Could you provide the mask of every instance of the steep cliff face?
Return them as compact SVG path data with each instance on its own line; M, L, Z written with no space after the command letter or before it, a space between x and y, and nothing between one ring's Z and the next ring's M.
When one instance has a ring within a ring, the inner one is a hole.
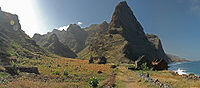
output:
M66 46L60 42L56 34L52 34L47 36L44 36L39 34L35 34L32 39L38 42L36 43L39 45L50 52L57 55L69 58L74 58L78 56L74 53L74 52L70 50L68 46Z
M2 11L0 11L0 58L2 63L0 64L4 64L8 62L8 57L13 56L17 58L36 58L40 55L46 55L47 53L37 45L36 44L29 36L25 34L25 33L21 28L21 26L19 22L18 16L13 14Z
M167 53L165 53L163 48L162 45L161 41L158 36L157 36L153 34L146 34L148 41L152 43L155 47L158 52L157 53L159 54L156 54L160 56L158 57L162 57L167 63L171 63L173 61L168 57L169 56L165 54Z

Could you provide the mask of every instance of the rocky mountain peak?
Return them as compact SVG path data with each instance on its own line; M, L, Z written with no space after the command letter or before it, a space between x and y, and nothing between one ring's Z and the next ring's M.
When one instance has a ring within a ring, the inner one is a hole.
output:
M133 14L132 10L131 9L126 2L127 1L123 1L119 3L115 8L114 12L112 16L112 19L110 23L110 27L118 28L121 27L125 27L131 29L135 29L135 27L137 23L137 21L134 15Z
M116 6L113 14L112 17L109 27L111 29L122 28L122 30L117 30L118 32L115 33L122 33L123 36L128 39L134 39L132 38L136 39L147 40L144 38L145 34L141 25L137 20L133 13L131 9L126 2L127 1L123 1L121 2ZM130 36L131 35L133 36Z
M81 30L81 27L79 25L75 24L70 24L67 30L69 32L76 32Z

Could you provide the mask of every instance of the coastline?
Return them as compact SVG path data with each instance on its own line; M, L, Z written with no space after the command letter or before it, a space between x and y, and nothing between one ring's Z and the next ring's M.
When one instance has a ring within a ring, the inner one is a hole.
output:
M197 68L195 68L199 66L194 67L196 66L195 65L199 63L200 61L192 61L188 62L174 62L168 65L169 66L168 70L171 71L172 71L180 75L185 75L194 74L196 76L200 76L200 73L199 73Z

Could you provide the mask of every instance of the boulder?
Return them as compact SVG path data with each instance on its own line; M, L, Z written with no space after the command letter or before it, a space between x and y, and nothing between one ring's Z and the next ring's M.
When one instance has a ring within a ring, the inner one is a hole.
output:
M168 70L168 66L167 62L163 59L155 59L152 63L153 68L156 70Z
M18 68L20 72L24 72L31 73L39 74L38 68L36 67L17 67L17 70Z
M36 67L17 67L15 68L11 66L5 66L4 69L5 67L5 72L6 72L12 75L17 75L18 74L17 71L18 70L21 72L32 73L39 74L38 68Z
M107 60L107 57L106 59L103 55L103 57L100 57L99 60L98 64L106 64Z

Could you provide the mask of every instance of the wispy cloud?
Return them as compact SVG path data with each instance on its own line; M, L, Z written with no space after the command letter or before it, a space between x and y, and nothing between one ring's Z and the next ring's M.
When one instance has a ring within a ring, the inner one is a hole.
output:
M200 14L200 0L190 0L190 10L198 14L199 16Z
M177 2L182 4L185 3L187 4L189 10L194 14L200 15L200 0L177 0Z

